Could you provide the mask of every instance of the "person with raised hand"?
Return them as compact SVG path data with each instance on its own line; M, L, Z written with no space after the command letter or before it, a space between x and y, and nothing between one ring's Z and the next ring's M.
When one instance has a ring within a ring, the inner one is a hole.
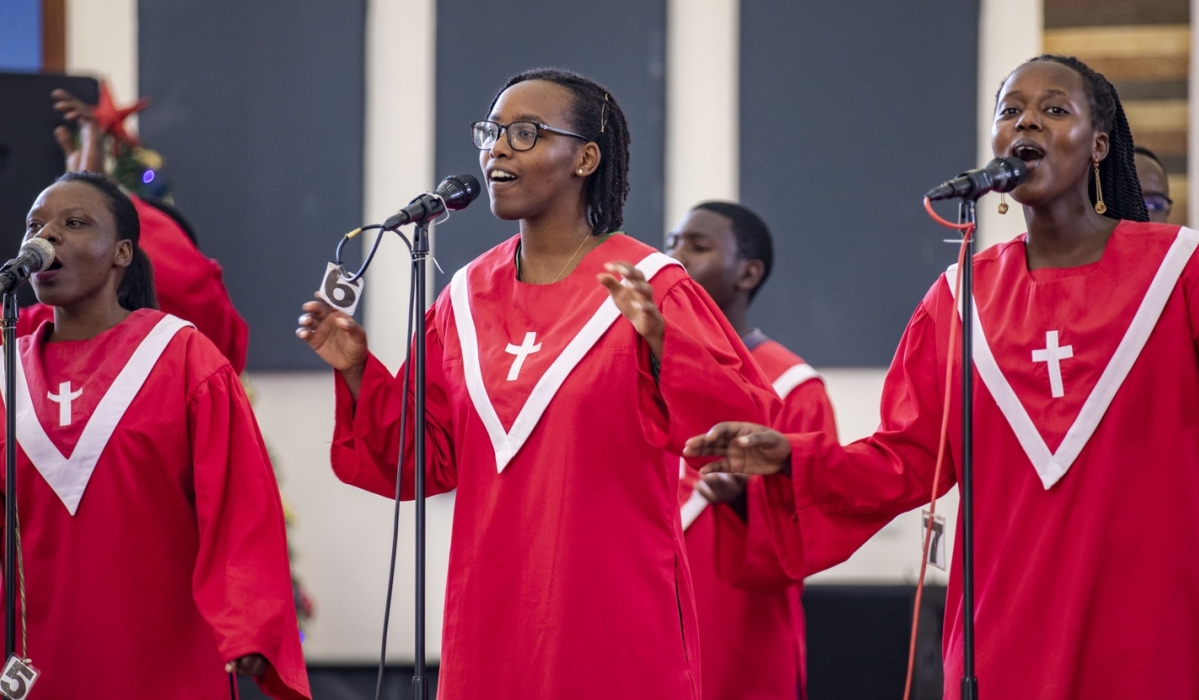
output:
M1199 696L1199 506L1199 259L1194 254L1199 231L1149 222L1134 163L1134 146L1118 95L1110 82L1075 58L1045 54L1020 66L1005 79L997 96L992 132L993 153L1026 161L1029 176L1009 195L1023 206L1028 232L975 255L974 417L975 610L963 610L961 556L955 551L951 566L944 634L945 698L959 698L963 661L963 619L975 614L978 692L985 697L1053 700ZM805 523L820 512L897 513L916 507L956 483L961 462L960 350L948 347L951 323L960 326L953 268L933 285L910 320L884 384L879 430L845 447L823 434L783 434L760 425L724 422L688 441L687 455L717 459L704 469L762 475L780 507L772 510L777 544L793 568L802 564ZM946 410L948 448L940 482L932 483ZM946 363L952 363L951 405L944 406Z
M471 132L496 217L518 223L519 233L459 270L427 314L428 483L430 494L456 489L438 691L440 699L621 698L692 700L700 696L698 637L678 506L678 456L686 437L729 415L769 421L778 403L747 351L711 300L676 261L620 232L628 186L629 134L623 111L610 91L589 78L563 70L537 69L510 78ZM370 354L365 331L346 315L314 300L305 304L297 333L335 370L337 414L332 453L334 471L347 482L391 498L396 494L399 424L404 373L395 378ZM401 498L412 498L414 469L410 448L402 470ZM408 413L406 446L413 445L412 412Z

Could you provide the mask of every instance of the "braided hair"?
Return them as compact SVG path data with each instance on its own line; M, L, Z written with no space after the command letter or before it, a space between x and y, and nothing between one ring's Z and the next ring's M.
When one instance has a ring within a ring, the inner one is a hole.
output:
M750 302L756 296L769 276L773 266L773 248L771 234L765 222L754 212L747 207L738 203L714 200L702 202L694 206L692 210L705 210L726 217L732 222L732 228L736 239L738 255L744 260L757 260L763 263L763 274L757 285L750 293Z
M629 189L628 174L630 137L627 123L622 110L607 88L584 76L568 70L552 68L539 68L523 72L510 78L492 100L492 108L504 90L518 83L533 80L542 80L560 85L570 90L574 97L571 119L573 130L588 137L599 146L601 156L598 168L588 179L586 186L587 213L592 235L607 234L619 230L623 222L623 208Z
M67 173L58 178L55 182L83 182L100 191L108 201L108 208L114 219L118 240L129 239L132 243L132 256L130 264L126 267L117 292L118 302L124 308L131 311L141 308L158 308L158 304L151 263L139 245L140 235L140 223L137 211L133 203L110 178L101 173L83 171Z
M1099 163L1100 182L1107 207L1104 215L1117 220L1148 221L1148 214L1135 168L1134 155L1134 143L1125 113L1115 87L1103 76L1075 57L1051 54L1045 54L1031 59L1028 63L1043 61L1055 63L1067 67L1080 75L1088 98L1093 126L1109 135L1109 151L1107 157ZM1089 189L1092 205L1096 202L1093 175Z

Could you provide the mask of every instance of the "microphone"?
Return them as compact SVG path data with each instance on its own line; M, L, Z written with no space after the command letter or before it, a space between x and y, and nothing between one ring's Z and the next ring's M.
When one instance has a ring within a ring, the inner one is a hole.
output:
M408 223L422 223L439 215L446 210L461 210L468 206L480 193L480 185L476 178L467 174L446 177L432 193L425 193L414 199L396 214L386 220L382 226L383 230L394 230Z
M31 238L23 243L17 256L0 266L0 293L7 294L11 293L28 280L32 274L45 270L53 263L55 256L53 245L44 239L40 238Z
M968 171L930 190L925 196L932 201L954 198L975 200L990 192L1006 193L1012 191L1026 179L1028 172L1026 164L1020 159L1012 157L1003 157L994 159L982 168Z

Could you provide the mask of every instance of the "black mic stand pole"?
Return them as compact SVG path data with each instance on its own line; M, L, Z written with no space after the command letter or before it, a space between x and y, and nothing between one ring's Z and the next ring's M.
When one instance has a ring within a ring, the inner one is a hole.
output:
M3 295L2 337L3 341L5 377L4 388L5 418L5 529L4 556L5 660L15 654L16 632L17 511L16 466L16 412L15 399L17 346L16 331L18 316L17 298L14 291Z
M972 352L974 304L973 299L973 260L977 235L975 198L966 197L959 204L959 224L970 224L972 229L967 240L965 259L961 271L961 287L958 298L961 307L962 331L962 391L962 447L960 489L960 505L962 516L963 566L964 650L963 675L961 682L961 700L978 700L978 680L975 675L974 630L974 612L973 471L972 446L973 426L973 371Z
M426 383L426 317L426 264L430 253L427 221L415 225L412 241L413 309L413 338L415 381L415 411L414 415L415 441L414 463L415 471L415 616L415 666L412 687L414 700L428 700L428 681L426 673L425 642L425 575L426 513L425 509L426 475L425 435L426 405L425 387Z

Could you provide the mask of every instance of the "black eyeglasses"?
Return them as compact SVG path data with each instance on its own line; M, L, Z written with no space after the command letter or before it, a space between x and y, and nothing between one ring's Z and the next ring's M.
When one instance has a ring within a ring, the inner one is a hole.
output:
M1172 206L1172 200L1168 197L1162 194L1155 194L1144 194L1144 201L1146 208L1149 213L1168 212Z
M472 137L474 145L481 150L490 149L497 141L501 132L506 131L509 146L516 151L526 151L531 149L535 146L540 131L546 131L583 140L590 141L587 137L573 132L540 123L525 121L517 121L504 125L482 119L471 124Z

